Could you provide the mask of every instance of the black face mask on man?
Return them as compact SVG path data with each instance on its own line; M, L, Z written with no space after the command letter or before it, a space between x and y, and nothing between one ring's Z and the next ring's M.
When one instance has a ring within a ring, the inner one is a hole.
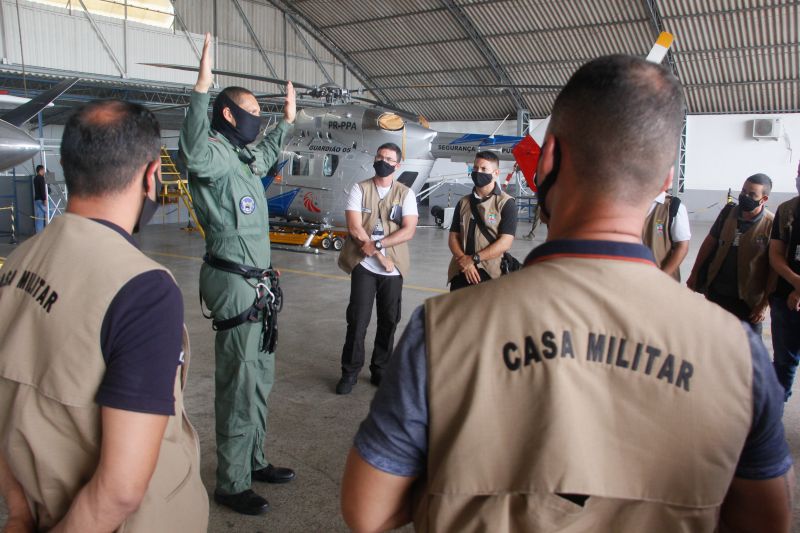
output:
M488 185L492 180L492 173L487 173L475 171L471 171L471 178L476 187L480 188Z
M240 107L230 98L223 92L218 95L214 103L212 112L211 127L223 135L233 144L239 148L242 148L255 140L259 133L261 125L261 121L260 117L255 116ZM234 126L223 116L223 110L227 106L236 122L236 126Z
M738 196L740 209L744 212L751 212L758 208L761 204L759 200L755 200L746 195L743 193Z
M373 162L373 166L376 176L383 178L388 176L392 174L396 169L396 167L391 165L385 161L382 160Z
M150 195L146 193L142 206L139 217L133 231L134 234L139 232L141 228L149 223L152 219L158 207L158 202L150 198ZM155 177L155 197L158 198L161 185L160 181ZM145 176L144 183L145 191L147 191L147 176Z

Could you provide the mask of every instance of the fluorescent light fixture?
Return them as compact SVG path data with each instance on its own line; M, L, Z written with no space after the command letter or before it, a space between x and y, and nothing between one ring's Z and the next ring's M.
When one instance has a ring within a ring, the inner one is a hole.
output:
M174 17L174 8L169 0L82 0L87 10L93 15L103 16L125 20L127 8L127 20L163 28L168 28L172 26ZM79 0L29 0L32 2L61 8L82 11L83 9Z

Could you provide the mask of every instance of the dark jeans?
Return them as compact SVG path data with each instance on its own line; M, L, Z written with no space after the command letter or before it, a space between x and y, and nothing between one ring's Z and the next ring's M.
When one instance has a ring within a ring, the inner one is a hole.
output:
M462 272L455 276L450 282L450 291L452 292L459 289L471 286L467 280L465 274ZM479 268L478 272L481 278L481 283L490 280L491 278L487 272L483 269Z
M356 376L364 365L365 355L365 335L372 313L373 301L377 302L377 328L370 368L373 374L380 374L387 365L393 350L395 329L401 317L401 298L403 281L401 276L391 276L372 273L359 264L351 273L351 290L349 303L346 314L347 324L346 338L341 357L343 376Z
M789 310L786 304L786 298L771 296L770 301L772 337L774 354L774 366L778 380L785 390L785 402L791 396L793 383L800 358L800 312Z
M710 289L707 295L708 300L715 303L741 320L747 323L750 327L757 335L761 335L763 330L763 322L753 323L749 322L749 317L752 311L748 304L739 298L721 295Z

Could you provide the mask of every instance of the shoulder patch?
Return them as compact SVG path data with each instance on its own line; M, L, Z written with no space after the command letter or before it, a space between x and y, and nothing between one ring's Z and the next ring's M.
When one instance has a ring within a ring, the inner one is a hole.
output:
M239 207L242 213L246 215L250 215L255 211L256 207L256 203L254 198L250 196L245 196L240 199L239 203Z

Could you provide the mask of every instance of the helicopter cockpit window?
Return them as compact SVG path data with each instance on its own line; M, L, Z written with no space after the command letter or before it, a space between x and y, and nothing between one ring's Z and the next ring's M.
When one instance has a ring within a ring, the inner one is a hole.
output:
M309 175L309 157L304 155L294 154L292 161L292 175L297 176L304 176Z
M335 171L338 166L339 160L339 156L334 154L325 154L322 167L324 176L329 177L333 175Z
M411 187L415 181L418 175L418 172L405 171L401 173L401 174L397 179L397 181L408 187Z

